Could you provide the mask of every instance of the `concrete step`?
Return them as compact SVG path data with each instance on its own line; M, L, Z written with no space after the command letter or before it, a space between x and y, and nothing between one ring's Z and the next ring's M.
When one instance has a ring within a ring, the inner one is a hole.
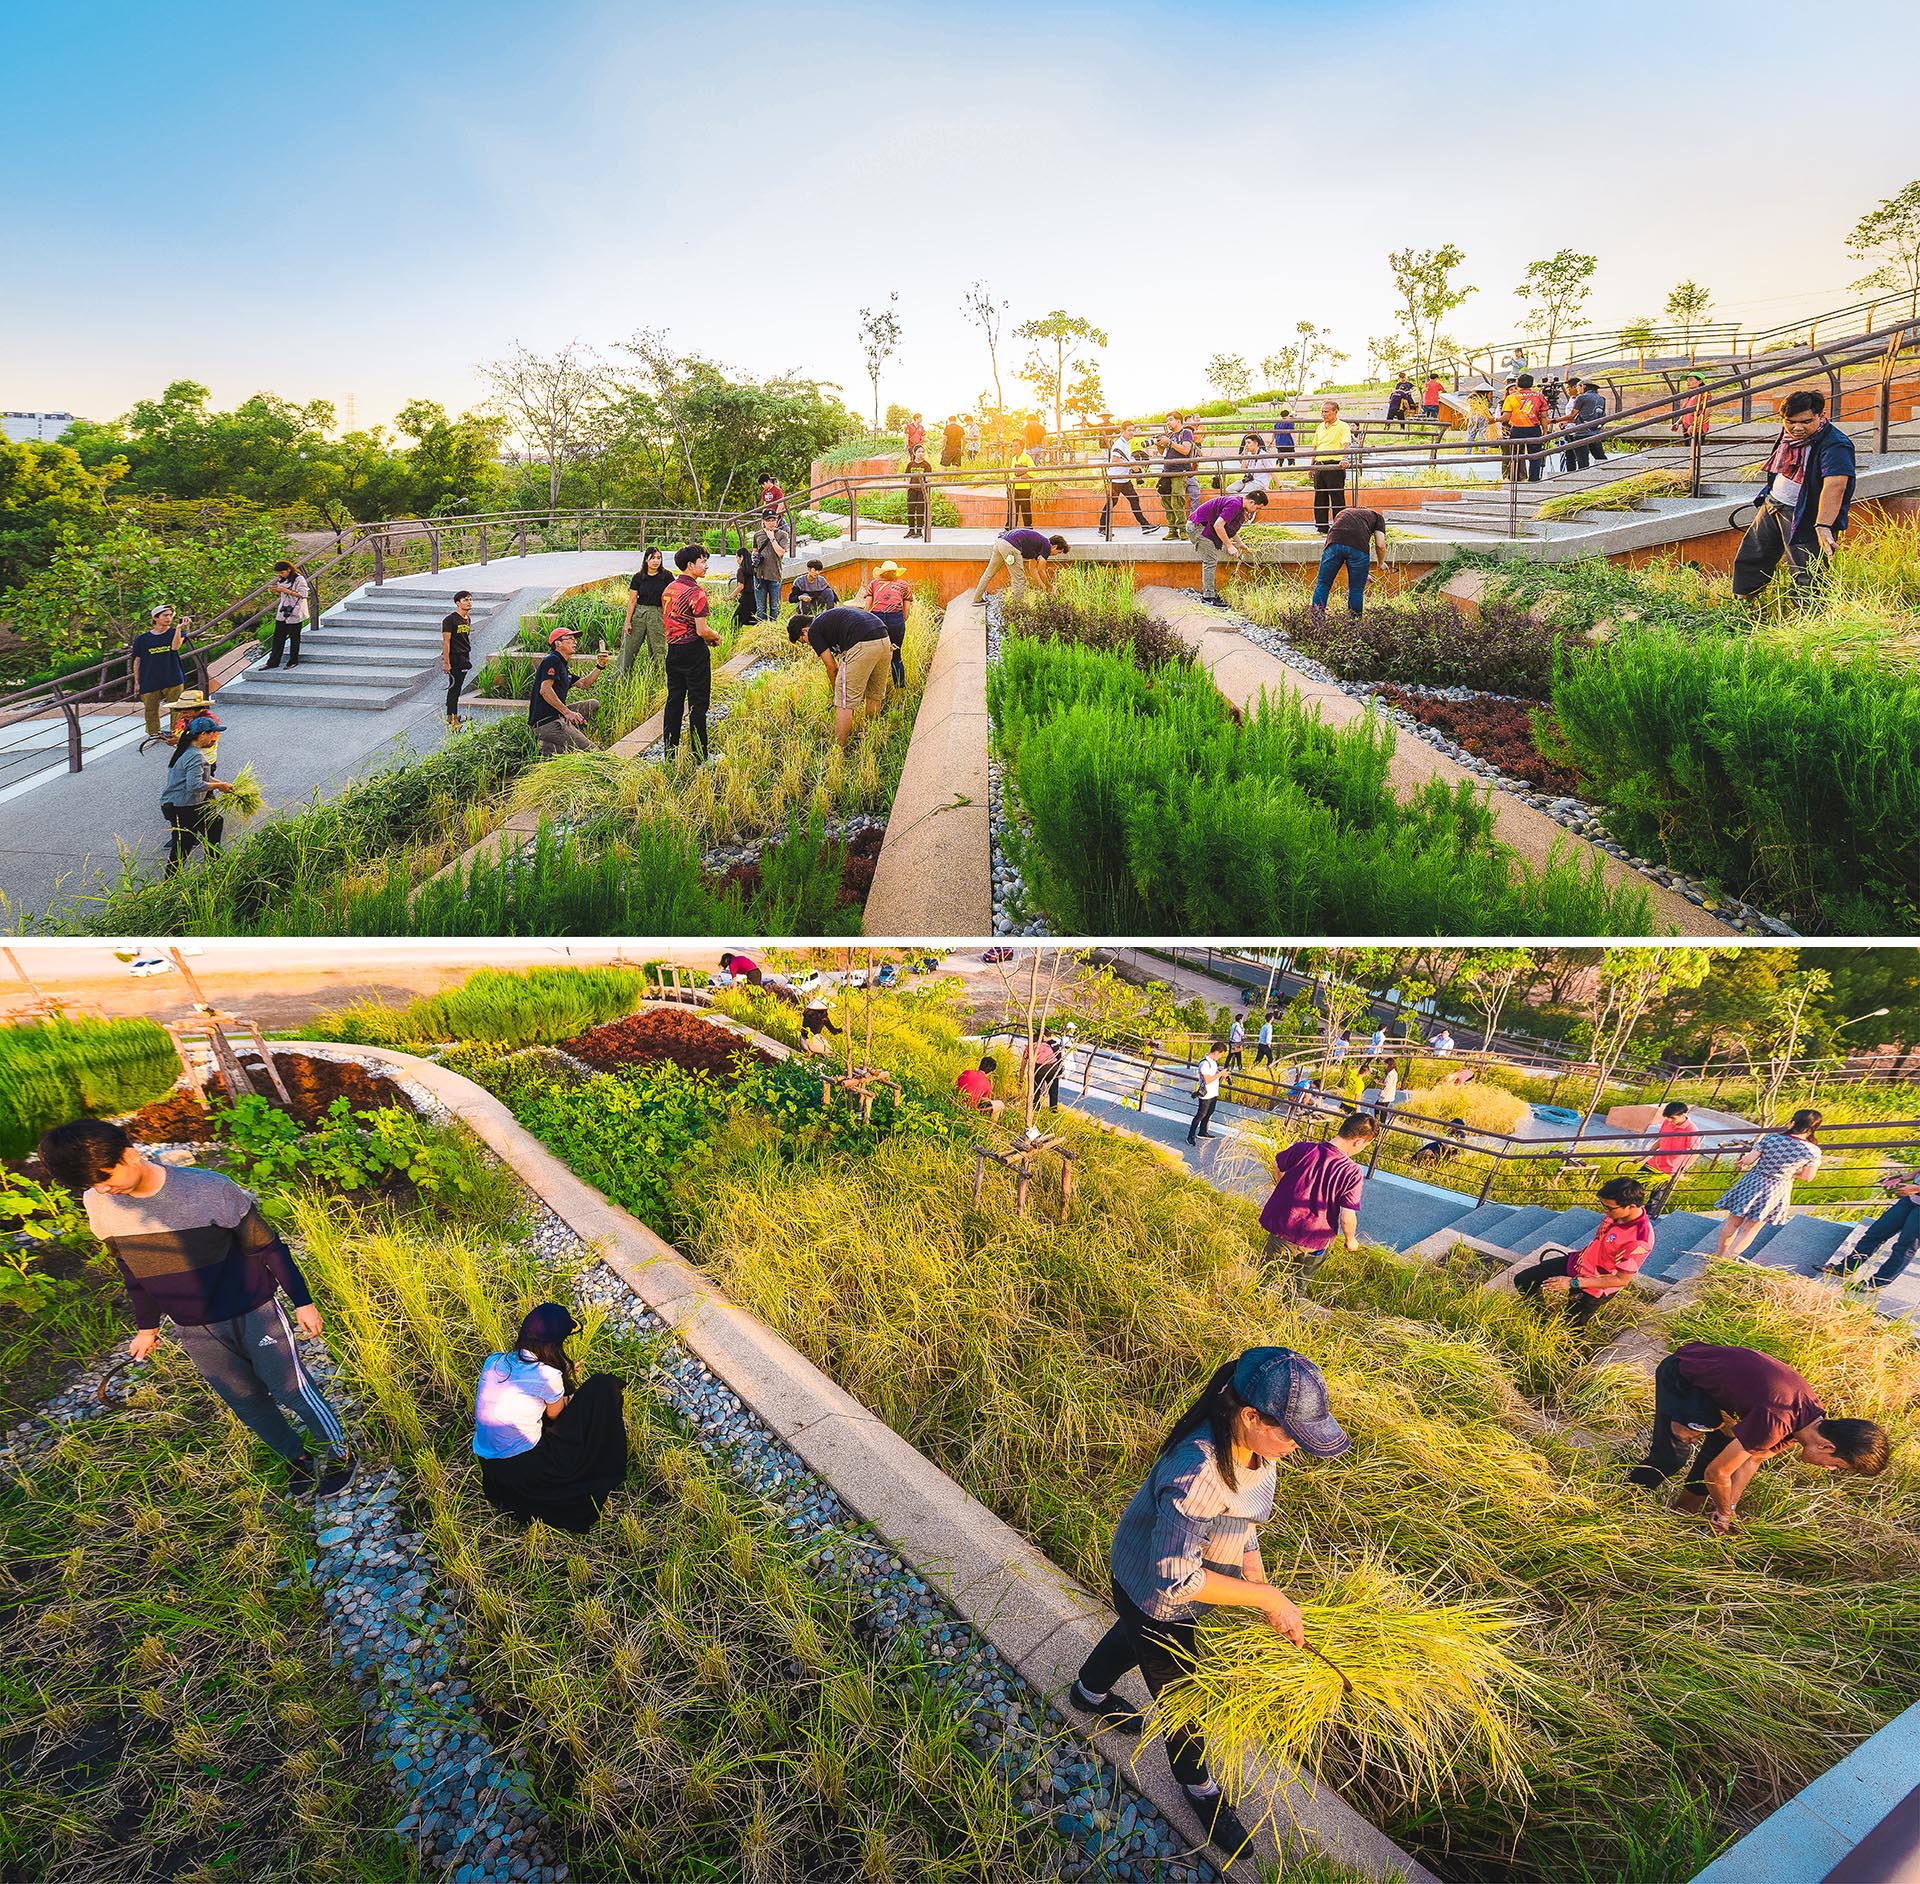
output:
M1531 1249L1539 1239L1533 1235L1537 1228L1557 1217L1560 1213L1543 1206L1516 1206L1512 1216L1490 1233L1483 1236L1485 1240L1519 1255Z
M1802 1274L1811 1274L1818 1270L1851 1233L1852 1226L1815 1217L1797 1216L1788 1223L1761 1237L1745 1253L1748 1259L1765 1267L1783 1269Z
M1526 1231L1522 1243L1509 1243L1497 1233L1493 1239L1528 1254L1549 1243L1556 1248L1579 1249L1590 1241L1602 1220L1599 1212L1585 1208L1568 1208Z
M1359 1213L1359 1229L1364 1240L1402 1251L1437 1231L1448 1227L1464 1214L1459 1201L1377 1176L1365 1188Z
M1490 1203L1472 1208L1448 1227L1458 1234L1491 1241L1497 1239L1498 1226L1514 1215L1516 1207L1497 1203Z
M315 665L337 667L342 665L398 669L417 674L437 651L423 646L373 644L343 637L337 639L329 637L303 639L300 664L302 668Z
M411 679L401 686L360 686L318 682L294 688L249 684L243 679L222 688L220 698L224 708L240 710L251 707L334 709L381 712L389 709L412 693L415 683Z
M1703 1240L1709 1249L1718 1230L1717 1219L1689 1211L1676 1211L1663 1216L1656 1221L1654 1248L1641 1272L1657 1280L1669 1281L1681 1279L1674 1273L1676 1264L1697 1252Z

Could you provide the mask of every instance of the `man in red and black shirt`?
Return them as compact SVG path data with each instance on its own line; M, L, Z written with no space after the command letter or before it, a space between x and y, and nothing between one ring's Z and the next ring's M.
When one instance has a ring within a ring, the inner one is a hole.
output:
M1525 1295L1565 1294L1569 1318L1583 1325L1607 1298L1628 1285L1653 1249L1654 1226L1645 1209L1645 1187L1635 1178L1615 1178L1602 1185L1597 1194L1603 1220L1592 1240L1582 1250L1541 1256L1513 1274L1516 1288Z
M261 1215L253 1195L217 1171L155 1163L113 1122L84 1118L50 1129L39 1142L41 1159L55 1180L80 1194L91 1227L119 1264L138 1330L128 1345L133 1361L145 1360L158 1344L163 1317L172 1319L174 1338L219 1397L253 1433L288 1463L289 1489L297 1496L343 1490L354 1475L344 1427L301 1361L294 1331L317 1339L323 1322L285 1242ZM331 1459L324 1466L310 1458L304 1442L279 1409L291 1406ZM282 1290L295 1307L291 1322L278 1298Z
M689 726L692 742L702 760L708 755L706 714L711 696L711 647L721 638L708 624L709 599L701 585L710 558L704 546L690 545L675 553L676 576L663 593L661 606L667 647L665 665L667 688L663 722L664 748L669 761L677 754L684 717Z

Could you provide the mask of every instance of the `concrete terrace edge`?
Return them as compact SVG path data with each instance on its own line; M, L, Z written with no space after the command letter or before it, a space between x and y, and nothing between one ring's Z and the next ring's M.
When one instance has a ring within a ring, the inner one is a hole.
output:
M1487 797L1495 818L1495 835L1535 869L1541 868L1554 847L1583 867L1598 859L1606 883L1646 891L1657 935L1664 928L1680 935L1726 938L1737 933L1705 911L1440 753L1422 740L1397 730L1390 780L1401 797L1410 797L1436 778L1451 789L1464 782ZM1318 710L1329 725L1347 726L1365 717L1368 708L1340 689L1315 680L1261 648L1195 598L1171 589L1149 587L1139 590L1140 602L1153 616L1182 635L1226 697L1244 708L1254 703L1263 690L1274 694L1284 688Z
M1043 1696L1058 1696L1113 1619L1113 1613L765 1324L738 1307L674 1248L571 1171L475 1082L419 1056L357 1043L274 1041L276 1047L358 1060L426 1092L466 1127L619 1276L689 1349L906 1561ZM1439 1884L1439 1880L1328 1787L1298 1775L1281 1786L1250 1792L1245 1817L1267 1814L1253 1858L1234 1865L1227 1875L1257 1884L1257 1865L1284 1857L1275 1828L1295 1825L1308 1844L1379 1879L1400 1875L1407 1884ZM1152 1800L1182 1835L1198 1843L1198 1829L1157 1738L1120 1767L1129 1783ZM791 1051L735 1022L730 1030L785 1058Z
M962 595L946 606L863 915L862 931L869 935L926 938L991 935L992 917L986 686L987 645L984 611Z

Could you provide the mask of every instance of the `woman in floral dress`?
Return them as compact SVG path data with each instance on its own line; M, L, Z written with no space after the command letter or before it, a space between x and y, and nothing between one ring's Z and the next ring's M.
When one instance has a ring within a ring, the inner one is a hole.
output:
M1815 1139L1823 1114L1811 1109L1795 1112L1785 1132L1770 1132L1761 1137L1740 1161L1741 1176L1716 1202L1728 1213L1719 1232L1715 1254L1720 1257L1740 1256L1762 1228L1790 1221L1792 1191L1796 1177L1818 1171L1822 1157Z

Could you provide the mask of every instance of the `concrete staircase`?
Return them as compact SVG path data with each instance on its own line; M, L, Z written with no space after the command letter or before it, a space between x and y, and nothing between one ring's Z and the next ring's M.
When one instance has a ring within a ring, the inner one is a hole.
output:
M441 621L453 608L454 589L390 585L360 589L323 615L318 626L304 633L298 668L267 669L262 659L222 689L222 699L242 704L384 711L413 694L428 676L439 674ZM473 592L472 622L476 631L509 600L511 591Z

